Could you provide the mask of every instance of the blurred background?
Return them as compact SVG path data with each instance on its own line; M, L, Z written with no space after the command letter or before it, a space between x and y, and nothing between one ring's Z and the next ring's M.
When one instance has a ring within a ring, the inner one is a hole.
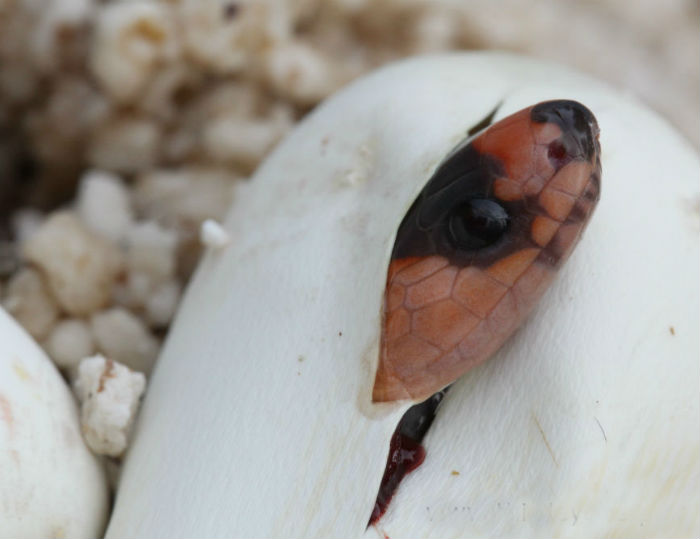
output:
M651 106L678 128L696 148L700 147L700 0L544 0L463 1L377 0L180 0L111 2L95 0L0 0L0 296L2 303L44 347L59 366L69 373L81 358L98 351L137 370L148 372L199 253L198 227L206 217L223 218L236 182L249 177L266 154L316 104L352 79L384 63L409 55L448 50L503 49L553 60L598 77ZM73 261L65 246L69 243L87 258Z

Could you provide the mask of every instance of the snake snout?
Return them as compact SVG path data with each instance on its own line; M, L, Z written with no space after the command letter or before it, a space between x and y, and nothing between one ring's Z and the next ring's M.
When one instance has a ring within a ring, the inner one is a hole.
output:
M580 103L572 100L555 100L541 103L532 108L531 115L531 121L538 123L554 123L561 129L562 135L551 152L560 160L566 158L593 162L596 158L599 151L599 130L597 122L592 112L586 107Z

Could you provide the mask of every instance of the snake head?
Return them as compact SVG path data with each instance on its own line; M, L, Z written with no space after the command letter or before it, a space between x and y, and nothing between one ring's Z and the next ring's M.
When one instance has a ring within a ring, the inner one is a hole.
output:
M540 103L503 119L475 136L470 142L454 151L440 164L407 213L398 230L388 271L379 362L373 390L373 401L422 400L453 382L457 378L492 355L523 322L577 243L599 199L601 170L598 124L590 110L575 101L559 100Z

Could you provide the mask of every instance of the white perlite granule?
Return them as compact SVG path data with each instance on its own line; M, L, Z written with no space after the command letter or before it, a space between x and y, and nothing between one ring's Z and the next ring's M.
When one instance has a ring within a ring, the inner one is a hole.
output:
M207 218L222 219L231 204L233 187L240 176L227 169L221 168L188 167L177 170L156 170L140 175L132 188L134 203L138 211L145 215L152 216L160 224L180 231L194 229Z
M203 135L204 147L208 157L216 162L238 165L244 169L253 169L281 138L289 128L290 122L282 118L278 121L265 119L261 121L244 119L231 115L213 119L204 130Z
M45 275L51 292L61 307L68 313L75 315L86 315L106 305L110 298L112 286L122 266L122 258L117 249L107 241L90 232L74 214L65 212L55 214L45 221L24 245L25 258L40 268Z
M155 283L164 281L173 277L176 265L176 250L178 239L174 230L164 228L155 221L147 222L134 224L128 231L126 237L126 263L129 271L145 274Z
M342 77L333 66L333 61L321 51L305 43L296 41L291 41L273 48L265 54L262 64L263 73L266 81L277 94L295 104L306 106L315 104L331 93L343 82Z
M211 219L207 219L202 224L200 230L200 241L206 246L214 249L218 249L222 248L228 244L230 240L230 238L228 234L221 224Z
M135 1L134 2L110 4L100 11L97 19L95 37L90 56L90 65L99 85L118 102L123 103L133 101L139 98L149 78L160 63L174 58L178 51L171 11L168 7L155 2Z
M114 360L127 366L133 370L149 374L156 358L159 346L158 340L152 335L142 321L126 309L116 307L96 314L91 317L90 322L93 337L100 352Z
M95 345L90 328L86 321L79 319L66 319L60 321L54 326L44 344L44 346L47 352L59 368L71 371L77 367L81 359L92 355L95 351Z
M3 307L37 340L43 339L49 332L58 317L59 309L47 288L39 272L31 268L24 268L14 275L8 283L3 302Z
M84 174L80 182L77 201L77 214L88 228L94 232L103 236L114 242L119 243L124 237L134 218L131 206L129 191L121 178L114 174L98 170L92 170Z
M126 116L111 118L106 121L95 130L88 154L88 161L96 167L104 169L117 171L126 174L149 170L157 163L162 142L162 135L160 127L156 122L140 117Z
M43 213L33 208L21 208L12 215L11 222L12 231L18 244L22 244L26 242L40 227L44 219Z
M180 285L174 280L159 283L150 293L147 298L144 306L146 320L150 326L158 328L167 327L174 315L180 296Z
M121 455L127 446L130 431L138 409L139 400L145 389L146 379L142 373L132 371L124 365L100 355L82 359L79 366L78 376L74 384L75 391L81 404L81 426L85 441L95 453L116 457Z

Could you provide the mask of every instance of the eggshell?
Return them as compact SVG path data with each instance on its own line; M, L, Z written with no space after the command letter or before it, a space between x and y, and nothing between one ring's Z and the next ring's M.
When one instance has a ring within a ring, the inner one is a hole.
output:
M65 382L43 351L5 311L0 309L0 421L0 538L51 537L92 538L101 536L106 522L109 505L109 493L102 464L87 448L82 439L76 403Z
M208 252L188 290L156 368L125 468L108 537L191 536L315 537L389 536L393 537L690 535L698 531L700 410L698 398L698 159L688 144L646 109L599 83L558 66L499 52L421 57L396 64L357 81L316 109L271 155L236 195L224 228L232 239L226 247ZM377 359L383 294L389 257L398 223L439 162L496 106L498 119L539 101L556 98L578 99L597 115L601 131L603 174L601 205L578 249L529 322L493 359L456 382L426 440L427 460L402 485L378 527L367 528L396 421L411 403L371 404L371 390Z

